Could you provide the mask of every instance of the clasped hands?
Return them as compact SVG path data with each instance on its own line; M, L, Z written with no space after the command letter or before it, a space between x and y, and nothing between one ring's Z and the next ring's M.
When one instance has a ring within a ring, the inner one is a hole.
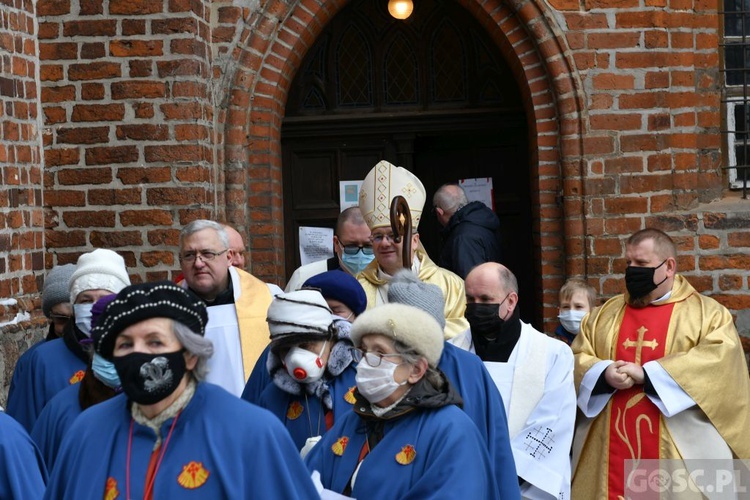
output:
M628 389L635 385L644 383L645 379L643 367L635 363L619 360L609 365L605 370L604 376L607 383L612 387L618 390Z

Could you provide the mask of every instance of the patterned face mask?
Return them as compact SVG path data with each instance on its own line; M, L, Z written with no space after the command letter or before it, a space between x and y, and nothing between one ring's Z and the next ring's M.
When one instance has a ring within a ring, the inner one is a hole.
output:
M121 382L123 391L132 401L142 405L150 405L159 402L174 392L179 385L186 371L185 357L182 350L174 352L157 354L134 352L121 357L114 357L113 361Z

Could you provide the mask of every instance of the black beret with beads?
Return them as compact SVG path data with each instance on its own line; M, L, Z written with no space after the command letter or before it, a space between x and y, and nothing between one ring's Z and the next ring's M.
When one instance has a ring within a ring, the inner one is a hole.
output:
M121 290L100 316L91 333L96 352L106 359L111 359L116 338L123 330L132 325L151 318L169 318L183 324L199 335L204 336L208 317L205 304L191 292L170 281L155 282L132 285Z

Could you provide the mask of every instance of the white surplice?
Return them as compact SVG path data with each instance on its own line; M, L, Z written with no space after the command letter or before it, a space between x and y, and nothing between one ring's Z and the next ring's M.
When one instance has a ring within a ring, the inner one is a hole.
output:
M518 475L527 482L520 488L523 497L533 499L569 499L571 475L570 454L576 414L576 398L573 376L574 357L568 345L535 330L532 326L522 322L521 335L507 363L484 362L502 396L508 420L512 448ZM448 341L469 351L475 352L470 330Z

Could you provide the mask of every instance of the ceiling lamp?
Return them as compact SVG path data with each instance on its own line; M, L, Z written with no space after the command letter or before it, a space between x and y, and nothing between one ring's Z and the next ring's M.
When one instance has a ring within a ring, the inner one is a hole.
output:
M403 20L407 19L411 14L414 8L412 0L389 0L388 5L388 10L392 17L396 19Z

